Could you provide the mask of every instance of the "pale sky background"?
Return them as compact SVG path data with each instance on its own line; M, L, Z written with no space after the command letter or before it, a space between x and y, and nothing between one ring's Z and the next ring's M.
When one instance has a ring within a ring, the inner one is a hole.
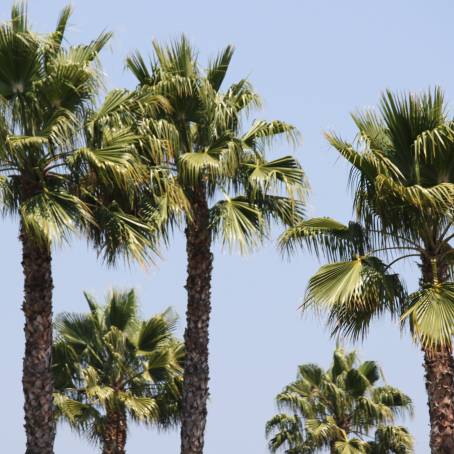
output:
M347 169L323 139L323 131L333 130L350 139L355 132L348 113L354 110L375 105L383 89L418 91L437 84L445 88L448 100L454 96L453 47L454 2L447 0L342 0L218 1L72 0L75 9L69 36L72 43L89 40L106 28L115 34L110 47L102 56L108 87L134 87L133 79L124 69L125 55L138 48L148 54L152 38L168 41L184 32L200 50L202 61L228 43L237 47L229 82L247 75L265 101L265 108L256 117L279 119L295 124L303 133L304 145L293 151L283 146L278 153L294 152L301 161L312 185L309 209L310 215L326 215L346 222L351 216L351 198L347 188ZM259 252L246 257L230 255L216 247L213 286L213 315L211 327L211 392L205 454L263 454L267 452L263 424L275 413L274 398L284 385L294 379L297 365L306 362L329 363L334 345L322 324L312 316L301 317L298 310L308 277L318 268L317 260L302 252L290 261L283 260L270 242ZM163 261L148 271L133 267L105 268L83 242L77 240L55 253L53 265L55 288L55 312L87 310L81 292L86 289L101 298L111 286L138 289L144 315L150 315L172 305L181 316L180 333L184 327L186 258L181 234L177 234ZM21 375L23 349L22 284L21 260L16 221L8 220L1 223L0 248L2 255L2 328L0 332L0 350L2 358L1 452L14 454L24 452ZM388 382L401 388L413 398L416 412L414 419L405 422L416 437L416 454L428 454L428 415L423 381L422 356L407 335L400 335L397 323L381 321L375 324L366 342L357 346L363 359L377 360L382 366ZM131 426L127 447L128 453L179 453L179 432L160 433ZM30 17L38 30L47 31L54 26L59 10L67 3L62 0L30 0ZM60 425L56 442L56 454L84 454L98 451ZM11 1L0 0L0 16L2 20L8 17ZM413 286L416 282L416 271L408 266L403 272Z

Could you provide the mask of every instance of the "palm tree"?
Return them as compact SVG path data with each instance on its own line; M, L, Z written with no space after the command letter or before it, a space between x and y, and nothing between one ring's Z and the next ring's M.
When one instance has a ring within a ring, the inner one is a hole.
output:
M404 454L413 452L413 439L404 427L394 425L395 417L412 412L411 399L399 390L388 385L377 386L382 374L377 364L372 361L359 362L355 352L347 353L338 347L333 355L333 363L327 371L314 364L306 364L299 366L297 380L286 387L276 398L277 406L282 410L287 410L290 414L284 412L276 415L266 424L266 434L270 437L269 446L272 453L283 449L286 454L309 454L323 451L327 447L332 454Z
M68 6L61 12L55 31L46 35L38 35L29 28L25 3L12 6L11 20L0 26L0 197L5 213L17 216L20 221L20 237L23 252L22 263L24 274L25 353L23 365L23 387L25 398L25 426L27 437L27 454L52 454L55 429L52 398L53 386L51 367L52 335L52 291L51 246L68 237L68 233L78 227L93 228L97 222L100 205L87 183L93 175L111 182L126 178L132 170L132 154L127 151L131 148L132 135L107 127L95 137L85 140L84 133L100 129L96 125L115 114L105 103L98 113L92 108L101 80L101 73L96 61L98 55L111 36L105 32L89 44L66 47L62 45L71 10ZM116 213L117 225L128 223L121 219L121 213ZM132 233L138 233L143 227L139 225ZM118 238L127 236L124 228Z
M185 338L186 357L184 372L181 454L201 454L203 450L209 375L208 360L208 338L211 307L212 241L217 238L229 246L239 245L241 252L257 245L265 235L272 219L291 225L301 211L301 198L305 188L303 172L295 159L289 155L269 162L263 149L276 137L292 140L298 138L295 128L281 121L257 121L245 132L240 126L248 110L259 105L259 98L245 79L222 91L221 87L227 72L234 50L228 46L209 65L205 72L200 69L195 52L184 37L167 48L154 43L155 58L149 68L140 54L135 54L128 59L127 65L138 80L138 91L165 97L169 104L166 109L157 109L155 116L139 116L136 123L143 138L140 154L151 175L149 187L150 221L165 237L174 225L184 225L188 261L186 287L188 298Z
M71 427L92 441L101 444L103 454L125 454L128 419L165 428L173 426L179 419L181 408L181 395L183 352L182 343L174 338L175 317L168 311L143 321L139 319L136 293L131 290L123 292L112 291L108 296L105 305L100 307L90 295L84 294L91 311L87 314L63 314L57 318L56 326L57 336L54 346L53 370L55 379L57 416L68 422Z
M452 223L454 186L454 123L448 119L441 89L424 94L400 96L387 92L383 95L378 113L370 112L353 116L359 131L357 144L349 144L332 134L328 134L329 141L352 166L351 177L355 192L355 207L359 223L342 224L326 217L308 220L289 230L282 237L282 245L290 249L304 243L317 253L323 253L331 263L322 267L309 281L304 308L315 306L326 309L335 332L357 336L365 333L374 317L388 312L408 322L413 336L423 349L431 429L430 446L434 454L450 453L454 451L454 362L452 354L452 339L454 324L454 283L452 279L453 250L450 243L453 237ZM396 261L416 259L421 272L419 289L408 295L399 279L391 270Z

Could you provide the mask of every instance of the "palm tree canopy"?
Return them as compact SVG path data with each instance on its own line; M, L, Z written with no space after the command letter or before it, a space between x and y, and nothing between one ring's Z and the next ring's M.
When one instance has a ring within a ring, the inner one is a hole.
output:
M374 317L387 310L407 321L416 339L426 347L435 349L441 346L450 346L454 327L454 302L451 285L453 257L450 241L453 237L452 221L454 137L454 123L448 118L442 92L438 88L421 95L410 94L401 96L387 92L383 95L378 112L371 111L353 116L358 129L358 137L353 145L332 134L327 135L329 141L352 166L350 180L355 192L355 206L359 223L342 224L326 217L306 220L290 228L281 236L281 246L290 251L302 244L333 263L322 267L310 281L305 305L328 308L330 322L336 324L338 330L356 336L364 334ZM421 289L408 295L391 266L397 262L418 257L421 270Z
M353 115L353 119L358 129L356 144L347 143L334 134L327 134L328 140L341 155L352 165L351 182L355 190L355 205L360 219L370 227L379 222L382 228L423 243L430 244L430 233L423 229L428 216L432 217L434 230L442 228L451 220L454 177L454 168L452 164L454 153L454 122L449 119L443 93L438 87L425 93L397 95L389 91L382 96L378 110Z
M125 125L123 109L138 102L130 97L121 104L117 103L120 90L110 92L97 111L94 106L102 86L102 74L98 59L99 54L110 39L110 33L103 33L88 44L64 46L65 32L71 13L71 7L63 8L54 31L44 35L37 34L29 28L25 2L13 5L10 21L3 23L0 27L0 199L6 213L19 214L25 229L35 240L46 243L66 238L67 233L77 228L89 229L91 238L109 255L109 241L124 245L122 251L137 257L144 256L145 238L149 229L125 213L114 199L121 192L113 188L124 188L140 173L131 151L137 136ZM105 228L104 233L95 233L95 228ZM148 100L151 105L156 101Z
M241 80L222 91L222 87L234 51L229 45L210 63L204 72L200 69L196 53L186 38L182 38L166 48L154 42L154 57L149 66L138 52L128 58L127 65L138 81L138 91L167 99L168 105L157 108L154 116L139 117L136 123L142 140L140 154L144 163L150 170L151 176L149 184L150 199L149 206L150 220L165 232L166 227L185 217L191 218L190 193L202 181L212 202L210 208L210 228L213 236L228 246L238 245L242 252L257 244L266 232L272 218L290 225L302 214L302 202L306 187L305 177L296 159L289 155L271 161L266 159L265 148L278 138L296 143L299 135L294 127L281 121L254 121L248 130L242 127L248 111L260 105L260 99L247 80Z
M412 453L412 439L405 428L394 425L395 418L412 412L411 399L399 390L388 385L378 385L383 373L374 361L359 362L355 352L347 353L338 347L334 353L331 367L326 371L314 364L306 364L299 366L297 380L286 387L276 398L278 408L283 411L268 422L266 428L270 450L274 452L282 450L288 454L300 454L322 452L324 448L331 448L333 453L351 453L364 454L372 452L389 453Z
M145 320L139 319L136 293L132 290L126 292L112 291L107 298L106 304L102 307L90 295L84 294L90 309L88 314L62 314L56 321L56 340L54 344L53 365L56 392L55 399L58 416L69 423L71 427L94 441L100 441L106 421L106 415L109 410L122 410L133 420L164 427L173 426L179 419L182 376L183 346L174 336L176 318L168 311Z

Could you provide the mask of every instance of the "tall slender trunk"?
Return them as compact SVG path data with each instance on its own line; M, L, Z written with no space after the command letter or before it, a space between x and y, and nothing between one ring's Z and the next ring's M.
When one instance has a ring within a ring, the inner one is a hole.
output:
M432 454L454 454L454 361L451 350L446 348L435 351L430 351L424 348L424 363L427 393L431 428L430 437L430 445Z
M125 454L125 450L127 433L127 422L125 413L120 410L112 410L107 412L106 418L107 418L106 424L103 435L103 454Z
M194 191L192 198L193 219L187 223L185 232L186 236L187 262L187 279L186 288L188 297L186 317L187 323L184 337L185 343L185 355L182 409L181 444L181 454L202 454L204 445L204 433L206 424L207 410L209 371L208 359L209 325L211 306L211 278L213 257L211 251L211 238L208 226L209 216L206 193L203 185L199 185Z
M431 431L430 429L430 446L432 454L454 454L454 360L451 347L440 347L436 349L429 349L423 347L426 388L428 396L428 401ZM447 279L447 267L445 263L434 262L423 256L421 268L422 272L422 285L436 281L443 282Z
M20 238L22 245L22 262L24 277L24 300L22 308L25 316L25 355L23 361L23 376L22 381L25 400L24 407L25 414L26 446L26 454L52 454L55 435L55 425L53 417L53 381L51 368L52 360L52 293L53 285L51 267L51 251L48 245L40 244L33 240L21 224Z

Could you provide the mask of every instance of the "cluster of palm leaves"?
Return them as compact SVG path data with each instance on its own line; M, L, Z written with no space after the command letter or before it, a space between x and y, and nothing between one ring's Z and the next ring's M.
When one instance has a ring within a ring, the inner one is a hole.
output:
M89 306L89 314L63 314L58 317L56 324L57 337L53 349L53 367L55 392L54 397L57 418L67 421L77 432L103 447L103 453L125 453L128 419L164 428L171 427L177 423L180 414L183 358L183 346L173 335L176 318L168 311L154 316L147 320L139 320L136 293L132 290L127 292L110 292L105 306L100 306L90 295L84 294Z
M398 318L423 349L431 426L431 449L434 454L454 453L454 365L451 339L454 331L453 230L454 127L439 88L421 95L384 93L378 110L352 116L359 132L352 144L331 133L326 136L331 144L350 164L356 219L347 225L328 218L305 219L306 178L297 160L291 154L269 160L266 153L278 138L291 145L299 142L298 130L283 121L248 121L250 112L261 106L260 98L246 78L224 87L234 50L228 45L203 69L195 51L185 37L165 47L155 42L150 60L135 52L125 63L138 82L134 90L116 89L104 94L99 56L111 36L105 32L88 44L66 45L66 28L72 9L64 8L52 33L38 34L29 27L25 3L13 5L11 19L0 26L0 199L3 212L19 219L24 279L25 351L23 370L27 454L52 454L56 415L66 418L74 427L101 439L107 453L124 448L127 416L166 426L181 418L181 454L203 454L209 388L208 343L211 306L212 244L214 240L245 253L261 244L276 222L286 229L280 240L282 249L292 252L300 245L329 261L310 279L303 308L325 309L334 336L364 337L374 319L384 313ZM57 339L53 348L52 250L76 233L85 237L107 264L114 265L121 259L150 264L178 227L185 232L187 256L187 307L183 365L180 347L171 339L173 324L167 313L142 323L138 318L133 294L114 294L104 309L88 297L91 312L85 316L64 315L56 324ZM310 422L321 416L314 409L305 413L282 420L283 427L299 427L296 443L319 443ZM393 266L402 260L418 261L421 279L419 288L410 293ZM404 433L372 413L360 431L376 427L376 439L405 439ZM332 371L323 374L323 387L344 389L340 381L354 369L353 359L346 355L347 369L335 378ZM335 438L334 449L347 442L352 453L373 442L354 438ZM362 381L368 401L378 404L370 394L375 381ZM176 403L178 386L182 366L181 400ZM151 346L151 336L161 339Z
M279 413L266 423L266 431L269 438L269 446L272 453L281 450L288 454L307 454L322 452L327 449L333 454L404 454L413 452L413 439L404 427L394 425L395 417L412 413L411 399L399 390L388 385L377 386L382 374L376 362L370 361L359 363L355 352L347 353L338 347L334 353L331 367L326 371L314 364L304 364L299 366L297 380L287 386L275 399L279 409L290 412Z

